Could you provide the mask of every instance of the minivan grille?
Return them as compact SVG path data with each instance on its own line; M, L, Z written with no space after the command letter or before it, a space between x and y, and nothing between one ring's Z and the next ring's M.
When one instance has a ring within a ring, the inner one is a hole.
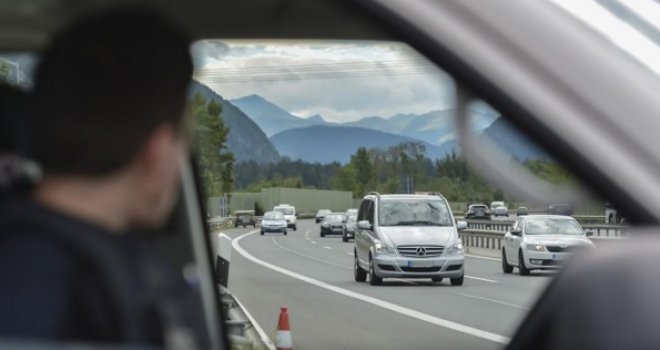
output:
M401 256L422 258L433 257L441 256L443 254L444 246L433 246L429 245L419 246L407 245L405 246L398 246L398 251Z

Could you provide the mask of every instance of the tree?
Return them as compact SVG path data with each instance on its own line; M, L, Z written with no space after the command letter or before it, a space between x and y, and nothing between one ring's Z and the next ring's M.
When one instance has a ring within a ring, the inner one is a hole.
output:
M232 153L227 150L226 142L229 129L225 126L221 116L222 106L218 103L212 100L207 102L206 98L201 93L197 93L193 98L192 105L192 113L196 122L194 132L194 146L197 152L201 175L203 182L205 193L208 197L217 196L230 193L233 186L233 171L234 157Z
M365 194L370 186L372 185L374 174L373 166L366 148L360 147L351 158L350 165L354 171L354 180L355 184L354 189L354 196L359 197Z

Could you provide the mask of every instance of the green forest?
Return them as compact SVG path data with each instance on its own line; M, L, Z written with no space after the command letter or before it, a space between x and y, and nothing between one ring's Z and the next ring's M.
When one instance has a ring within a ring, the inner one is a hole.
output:
M351 191L356 199L371 191L378 191L382 193L396 193L432 191L442 193L451 201L477 201L510 200L502 191L489 185L485 179L470 168L463 157L455 153L449 154L445 158L433 160L425 156L424 145L419 143L405 143L385 149L370 149L360 148L353 154L349 163L344 165L337 163L324 164L295 161L285 158L276 163L260 165L255 162L246 162L235 165L235 185L237 190L243 192L255 192L267 187L282 187L331 189ZM539 159L522 162L525 166L538 176L553 183L564 183L572 180L569 174L553 161Z

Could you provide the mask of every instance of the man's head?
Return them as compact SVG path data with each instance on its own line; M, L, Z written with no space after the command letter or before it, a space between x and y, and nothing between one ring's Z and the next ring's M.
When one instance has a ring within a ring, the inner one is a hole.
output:
M123 9L85 17L57 35L44 53L35 78L32 136L29 140L28 154L40 164L46 178L77 178L106 180L121 176L134 196L130 222L132 226L160 224L170 211L175 197L180 163L187 150L184 111L187 88L192 74L192 64L189 52L190 41L186 34L167 20L147 11Z

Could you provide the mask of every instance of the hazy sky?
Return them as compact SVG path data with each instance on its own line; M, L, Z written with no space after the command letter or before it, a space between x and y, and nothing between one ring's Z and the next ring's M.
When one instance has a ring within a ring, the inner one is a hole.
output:
M196 43L193 49L197 79L203 82L227 99L233 99L256 93L296 115L304 117L320 114L327 120L342 122L355 120L374 115L388 117L400 113L423 113L433 110L448 108L453 104L453 84L450 78L406 45L392 42L335 41L229 41L207 40Z

